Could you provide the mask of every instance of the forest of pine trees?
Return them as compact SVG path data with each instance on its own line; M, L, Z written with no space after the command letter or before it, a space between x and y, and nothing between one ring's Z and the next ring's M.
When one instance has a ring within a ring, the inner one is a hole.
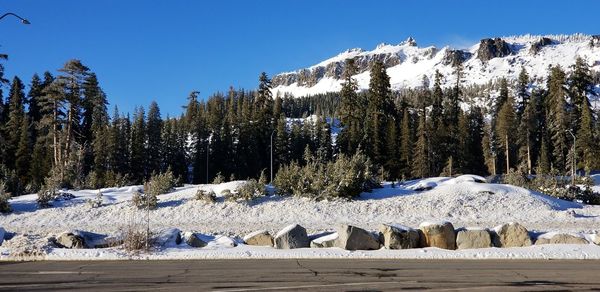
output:
M495 96L487 105L473 100L472 88L461 85L462 69L460 63L455 66L456 83L447 89L441 87L444 76L437 71L433 85L399 91L392 91L389 78L382 63L376 62L372 65L369 89L360 93L353 77L357 70L351 59L346 62L341 92L299 98L272 96L270 78L264 73L260 74L256 91L230 88L226 93L216 93L204 99L196 92L190 92L183 114L178 117L162 117L158 103L152 102L147 108L139 107L132 113L122 113L115 104L110 115L107 97L100 85L101 78L79 60L70 60L55 73L35 74L28 83L17 77L7 81L0 66L0 179L12 195L38 191L52 180L62 187L93 188L142 183L152 175L170 169L181 182L204 183L212 181L217 175L231 179L258 178L262 171L270 171L271 138L273 146L274 171L294 161L302 165L309 161L330 162L341 154L351 156L359 151L365 154L385 179L402 179L466 173L494 175L517 171L527 174L553 173L569 174L576 159L576 169L583 171L600 170L600 124L588 97L593 94L593 75L585 61L579 59L571 68L549 67L546 87L535 87L524 68L515 83L504 80L475 89L479 95ZM341 128L336 140L332 140L332 118L339 120ZM310 122L294 122L293 118L304 118L311 115L318 117Z

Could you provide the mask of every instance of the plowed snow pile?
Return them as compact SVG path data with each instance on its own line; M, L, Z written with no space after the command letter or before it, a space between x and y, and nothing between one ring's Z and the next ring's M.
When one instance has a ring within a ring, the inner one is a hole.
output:
M347 223L375 230L380 223L396 223L414 227L427 220L448 220L458 227L492 227L506 222L517 221L533 231L556 231L594 233L600 228L600 206L588 206L556 199L521 188L508 185L480 183L481 178L474 176L464 176L456 178L433 178L408 182L394 187L388 184L353 201L315 201L304 198L270 196L248 203L223 202L221 198L214 205L195 200L194 196L198 188L213 190L218 194L225 189L233 190L243 182L239 181L215 185L184 186L170 193L159 196L159 207L150 212L152 228L175 227L183 230L242 237L246 234L259 229L269 230L274 233L282 227L295 223L305 226L310 233L331 230L339 223ZM53 207L46 209L37 209L34 195L12 198L11 203L16 212L0 216L0 226L10 232L44 234L55 234L66 230L77 229L101 233L116 234L135 216L140 217L146 215L130 205L131 193L138 187L103 189L104 207L90 208L84 201L97 195L97 190L72 191L76 198L69 201L56 202Z

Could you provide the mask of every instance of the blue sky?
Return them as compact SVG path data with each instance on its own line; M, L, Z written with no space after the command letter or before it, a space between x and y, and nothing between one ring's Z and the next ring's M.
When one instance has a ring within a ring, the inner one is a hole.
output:
M13 17L0 20L0 52L9 54L9 61L5 63L7 77L18 75L28 84L33 72L54 71L71 58L80 59L97 74L111 105L117 104L122 111L132 111L136 105L147 106L153 99L158 102L163 114L179 115L189 93L197 89L203 98L217 91L225 91L231 86L251 89L256 86L259 73L264 71L271 75L309 66L349 48L360 47L370 50L380 43L398 43L412 35L419 45L442 45L465 46L485 37L523 34L600 33L596 14L600 9L600 1L359 1L350 0L260 1L182 1L105 0L101 1L63 0L44 1L28 0L0 0L0 13L14 12L30 20L32 25L22 25Z

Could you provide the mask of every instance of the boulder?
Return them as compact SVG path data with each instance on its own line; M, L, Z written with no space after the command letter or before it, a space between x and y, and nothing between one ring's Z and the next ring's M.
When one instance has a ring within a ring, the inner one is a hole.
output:
M504 224L494 228L493 238L493 242L494 246L507 248L508 247L523 247L532 245L532 241L530 237L527 229L518 223L513 222L513 223Z
M539 237L538 238L535 243L536 245L551 244L590 244L584 237L569 234L555 233L551 233L549 234L544 234Z
M457 232L456 243L458 249L467 249L488 248L493 246L491 237L490 232L486 229L462 229Z
M599 245L600 245L600 234L595 234L592 236L592 240L594 244Z
M237 243L231 238L227 236L221 235L217 235L214 239L215 243L220 246L225 247L231 248L237 246Z
M324 248L335 247L336 245L336 241L339 237L338 232L337 234L336 232L321 236L316 238L311 241L310 246L312 248Z
M199 248L204 247L209 243L199 238L195 233L191 232L184 232L181 237L184 242L189 246Z
M277 233L274 239L274 244L275 248L280 249L291 249L309 247L309 241L306 230L305 228L297 224L293 224L286 227Z
M388 249L403 249L418 248L419 246L420 236L418 231L414 229L400 225L382 224L379 228L379 238L381 243L383 243L384 247Z
M181 230L180 230L176 228L169 228L161 230L156 234L155 238L157 245L164 247L179 245L182 241L181 234Z
M375 250L380 248L380 243L377 237L373 234L363 229L354 226L348 225L342 225L337 228L338 238L335 243L337 247L348 250Z
M456 238L455 231L453 225L449 222L424 222L418 227L422 232L424 239L422 243L424 247L436 247L444 249L448 249L452 250L456 249Z
M84 248L85 246L85 241L83 237L73 232L64 232L56 238L56 242L59 247L68 248L70 249L75 248L79 249L80 248Z
M1 246L4 240L4 239L6 232L4 228L0 227L0 246Z
M265 230L261 230L250 233L243 238L243 240L247 245L262 246L273 246L273 238L269 232Z

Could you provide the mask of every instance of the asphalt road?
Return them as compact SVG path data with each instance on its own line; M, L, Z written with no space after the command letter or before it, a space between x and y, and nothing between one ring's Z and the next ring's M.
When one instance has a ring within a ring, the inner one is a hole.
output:
M510 260L506 261L486 260L352 260L251 260L139 261L31 262L0 262L0 291L48 291L52 290L91 291L103 290L108 291L213 291L365 291L434 290L451 291L455 290L492 291L600 290L600 261L551 261L547 260L525 261Z

